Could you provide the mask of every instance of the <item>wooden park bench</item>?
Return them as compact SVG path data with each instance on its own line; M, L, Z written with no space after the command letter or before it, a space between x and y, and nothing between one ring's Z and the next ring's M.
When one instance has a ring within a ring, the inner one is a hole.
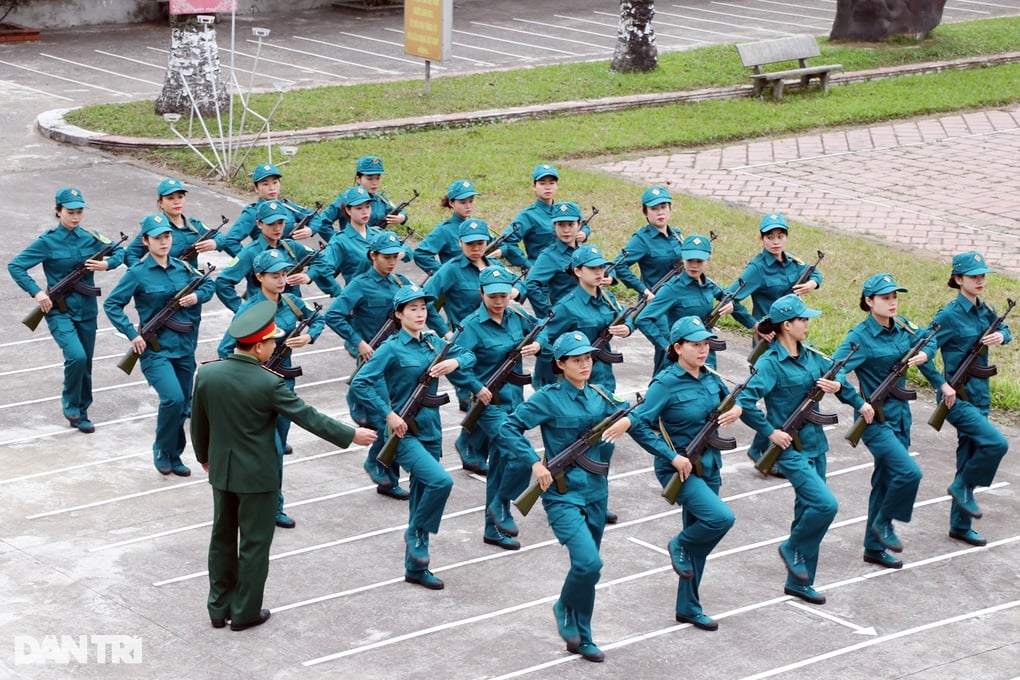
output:
M754 72L751 76L753 83L755 96L760 95L767 84L771 81L773 98L778 99L782 97L786 78L798 78L802 87L806 89L813 75L819 78L823 92L827 91L830 72L842 71L842 65L836 64L809 66L806 59L820 56L819 46L814 37L807 35L796 35L777 39L737 45L737 49L744 66L752 68ZM788 61L798 61L799 68L768 72L762 72L762 66Z

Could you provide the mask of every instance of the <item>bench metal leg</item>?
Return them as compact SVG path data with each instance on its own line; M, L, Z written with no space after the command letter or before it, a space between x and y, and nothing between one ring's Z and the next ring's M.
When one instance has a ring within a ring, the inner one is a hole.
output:
M773 99L777 100L782 98L785 83L782 79L778 79L773 82Z
M823 93L826 93L828 89L828 85L830 72L826 71L820 75L821 86Z

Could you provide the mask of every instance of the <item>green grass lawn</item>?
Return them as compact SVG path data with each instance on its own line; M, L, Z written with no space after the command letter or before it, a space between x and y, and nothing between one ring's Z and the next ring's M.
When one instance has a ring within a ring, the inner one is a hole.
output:
M617 251L643 222L639 197L645 186L600 172L596 167L602 158L648 154L748 138L782 135L818 128L855 125L933 113L997 106L1020 101L1020 65L859 83L821 93L797 93L778 102L748 99L702 102L611 113L481 125L473 127L306 144L284 169L285 194L302 204L331 200L352 182L354 162L360 155L378 154L386 161L383 191L396 201L408 198L414 188L423 193L411 210L412 223L421 235L449 214L437 205L449 182L470 177L479 187L476 215L500 230L531 200L530 168L543 160L558 164L561 175L559 199L579 202L587 213L594 204L602 211L593 223L592 241L608 251ZM826 252L823 287L807 300L825 313L812 324L811 340L824 351L833 351L847 330L864 317L856 305L862 280L873 273L890 270L909 291L900 310L919 324L925 324L938 308L956 295L946 286L949 264L900 248L802 225L792 226L790 251L812 260L816 248ZM719 233L711 275L724 284L731 282L760 248L756 227L759 216L744 210L674 193L674 224L686 233ZM826 46L826 59L841 61L849 70L887 64L889 58L906 59L924 53L919 61L971 54L980 47L994 53L1008 48L995 37L1005 20L1017 35L1015 19L941 26L933 44L872 48ZM471 77L505 84L508 77L541 90L542 84L561 92L564 79L576 77L576 91L588 93L610 81L628 83L629 91L652 91L667 84L660 73L640 77L640 88L623 76L607 74L604 62ZM745 79L732 46L665 56L663 70L674 60L691 59L683 69L707 70L678 84L674 73L670 90ZM1012 347L994 349L992 355L1001 372L992 384L995 407L1020 410L1020 354ZM204 177L206 169L190 151L146 152L144 158L174 174ZM993 275L987 299L1001 308L1006 298L1020 296L1020 281ZM480 109L499 105L482 93L465 98L464 89L456 100ZM442 79L442 88L476 87L479 80ZM234 184L239 192L249 191L250 183L241 177ZM290 104L289 98L282 109L316 116ZM387 118L409 114L386 107ZM587 73L597 85L589 86L579 74Z

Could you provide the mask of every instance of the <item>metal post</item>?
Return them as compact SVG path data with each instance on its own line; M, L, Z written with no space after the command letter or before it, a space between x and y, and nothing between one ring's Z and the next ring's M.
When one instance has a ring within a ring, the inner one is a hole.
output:
M430 81L431 61L426 59L425 62L425 81L424 92L427 96L430 92Z

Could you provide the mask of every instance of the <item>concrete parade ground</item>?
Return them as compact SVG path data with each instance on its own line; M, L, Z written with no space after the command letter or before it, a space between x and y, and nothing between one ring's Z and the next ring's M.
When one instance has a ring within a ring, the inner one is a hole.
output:
M956 437L951 425L937 432L925 424L934 404L915 401L912 450L924 473L912 522L895 527L905 546L902 570L885 570L861 561L872 464L868 451L843 440L853 414L830 396L822 404L841 418L829 431L828 479L841 508L821 547L817 586L829 600L820 608L783 595L785 569L776 552L793 516L793 491L784 480L761 477L745 455L752 433L740 423L729 429L740 445L724 455L722 496L736 514L736 524L709 559L700 599L721 628L711 634L674 621L675 576L665 546L680 529L680 510L662 501L648 455L625 436L617 446L610 477L610 505L621 521L607 528L593 630L607 661L594 665L564 651L551 611L569 562L539 509L520 519L522 550L510 553L482 543L484 479L461 470L453 443L459 431L456 403L443 407L444 463L455 481L440 532L431 539L432 569L447 585L436 593L402 581L406 505L379 495L362 469L364 448L341 450L294 427L282 485L296 529L276 531L265 602L273 617L261 627L241 632L211 629L206 608L206 554L213 503L206 478L188 448L191 478L163 477L152 467L151 442L158 400L139 370L126 377L115 365L129 346L101 314L94 367L93 435L69 429L60 414L61 355L44 327L33 334L20 322L34 302L3 275L4 336L0 343L0 676L7 678L304 678L694 678L896 678L1005 680L1020 677L1020 470L1015 450L1004 458L993 486L978 490L984 517L974 524L989 542L979 549L947 537ZM600 160L600 169L643 185L668 181L675 190L862 236L943 258L968 247L983 251L994 268L1018 276L1020 110L1016 106L693 151ZM133 234L139 218L152 210L153 189L164 175L128 157L44 140L33 127L36 116L51 109L156 96L165 66L166 27L118 26L54 32L37 44L0 45L0 155L6 169L0 257L6 263L52 222L53 191L80 185L89 203L85 224ZM452 72L609 57L615 40L615 2L493 3L457 2L454 60L442 66ZM263 21L273 27L261 86L286 78L301 86L421 75L421 64L400 62L400 17L362 19L326 11L242 19L246 31ZM660 50L828 31L836 2L744 0L656 4ZM346 379L355 366L338 337L327 329L318 342L297 352L299 397L347 423ZM638 332L613 346L626 356L617 372L618 394L630 399L648 386L652 347ZM249 198L196 182L190 186L188 212L211 224L236 215ZM947 21L1020 14L1020 0L949 1ZM215 299L203 311L198 360L211 360L232 315ZM746 379L748 340L733 334L718 367L734 383ZM83 644L85 659L54 660L69 643ZM97 282L108 294L121 274L98 274ZM1014 450L1018 430L1001 425ZM313 287L306 299L329 302ZM414 281L424 275L402 264Z

